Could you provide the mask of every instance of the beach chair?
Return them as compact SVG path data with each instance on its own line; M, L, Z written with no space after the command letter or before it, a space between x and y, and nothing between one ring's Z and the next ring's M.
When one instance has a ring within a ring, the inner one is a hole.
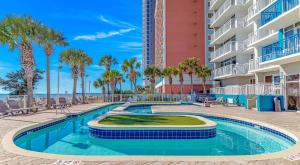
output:
M63 106L64 107L70 107L73 105L71 103L67 101L65 97L60 97L59 100L59 105Z
M60 104L57 104L56 100L53 98L51 98L51 108L56 109L60 109L64 107Z
M0 116L4 116L9 114L14 115L16 114L14 113L23 113L23 112L22 110L14 109L10 109L7 104L8 103L3 102L5 101L0 100Z
M216 99L211 98L213 97L207 97L204 102L204 106L206 107L210 107L212 105L224 105L224 98L223 97L219 97Z
M14 100L7 100L7 103L10 109L14 111L16 110L21 111L24 113L28 114L31 109L32 111L32 108L22 108L19 103L18 101Z

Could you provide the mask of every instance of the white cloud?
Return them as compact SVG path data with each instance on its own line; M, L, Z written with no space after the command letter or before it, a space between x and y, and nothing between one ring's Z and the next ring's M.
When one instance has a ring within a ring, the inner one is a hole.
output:
M76 40L94 40L107 38L120 35L127 33L128 33L135 30L134 28L130 28L126 29L121 29L117 31L103 32L98 32L97 34L91 35L83 35L77 36L73 39Z
M103 22L111 25L114 26L125 28L134 28L136 29L137 27L127 22L116 20L111 18L107 18L102 15L101 14L98 18Z

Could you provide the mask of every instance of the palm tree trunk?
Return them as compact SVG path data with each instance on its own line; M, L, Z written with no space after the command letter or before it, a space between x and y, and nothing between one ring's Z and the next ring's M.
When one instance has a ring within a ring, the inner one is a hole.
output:
M115 84L111 84L111 88L112 96L112 102L114 102L114 96L115 90L114 92L115 88Z
M79 76L75 75L73 77L73 93L72 102L73 104L77 104L76 99L77 85L77 81L78 77Z
M22 48L21 60L23 67L25 71L27 86L27 97L28 95L27 101L28 107L32 107L33 103L33 84L34 70L35 62L33 54L33 49L32 44L23 43L21 50Z
M172 78L170 76L169 79L170 90L171 96L173 94L172 85Z
M206 81L207 80L203 79L202 80L203 84L202 82L203 86L203 91L205 95L207 93L206 88Z
M107 85L107 99L109 103L110 98L108 97L110 97L109 84L108 82Z
M193 81L193 77L194 76L190 75L191 85L191 94L193 94L194 90Z
M120 93L120 100L122 103L122 82L119 83Z
M46 77L47 81L46 79L47 87L47 109L50 109L51 103L50 87L50 55L48 54L46 54Z
M131 80L130 79L131 91L133 91L133 81Z
M84 75L85 74L81 75L81 81L82 95L83 103L87 103L85 101L85 84Z

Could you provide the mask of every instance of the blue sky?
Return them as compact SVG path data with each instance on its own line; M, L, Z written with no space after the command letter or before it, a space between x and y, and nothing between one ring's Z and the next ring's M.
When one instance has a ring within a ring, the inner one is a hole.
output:
M89 76L87 81L92 81L100 77L104 69L98 66L98 62L102 55L107 53L111 54L118 59L121 64L125 58L135 57L141 60L142 48L142 4L141 0L74 0L70 1L56 0L14 0L12 1L5 1L1 2L0 11L0 19L7 15L29 15L49 26L63 33L70 43L69 47L76 48L80 48L86 51L93 59L94 64L87 68L87 73ZM4 77L9 72L14 71L20 68L19 57L19 51L9 52L6 46L0 45L0 77ZM56 94L57 88L57 69L59 56L60 52L67 48L56 47L54 53L51 57L51 92ZM62 70L61 93L68 91L70 94L72 90L72 80L69 66L64 65ZM38 69L45 70L46 60L45 55L42 48L35 46L34 53ZM38 88L34 93L45 93L46 89L46 79L39 82ZM98 92L101 90L92 88L90 92ZM129 89L129 82L124 85ZM0 93L8 93L1 89ZM120 69L118 64L115 69ZM78 91L82 90L79 87Z

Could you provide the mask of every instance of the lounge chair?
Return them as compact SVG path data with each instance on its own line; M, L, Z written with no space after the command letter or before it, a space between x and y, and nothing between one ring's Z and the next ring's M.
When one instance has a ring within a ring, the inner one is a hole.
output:
M72 105L69 101L68 103L65 97L60 97L59 100L59 105L63 106L64 108L67 107L71 107Z
M204 102L204 106L209 107L211 106L209 105L224 105L224 98L223 97L219 97L215 100L210 97L207 97Z
M0 100L0 115L3 116L8 114L15 115L14 113L23 113L23 111L21 110L14 109L10 109L6 103L4 101Z
M51 103L50 101L51 105L50 107L54 109L59 109L63 108L63 105L61 104L57 104L56 100L53 98L51 98Z
M33 108L22 108L19 103L18 101L14 100L7 100L7 103L10 109L13 110L17 110L22 111L22 112L27 114L28 112L29 114L29 111L34 109L36 108L31 107Z

